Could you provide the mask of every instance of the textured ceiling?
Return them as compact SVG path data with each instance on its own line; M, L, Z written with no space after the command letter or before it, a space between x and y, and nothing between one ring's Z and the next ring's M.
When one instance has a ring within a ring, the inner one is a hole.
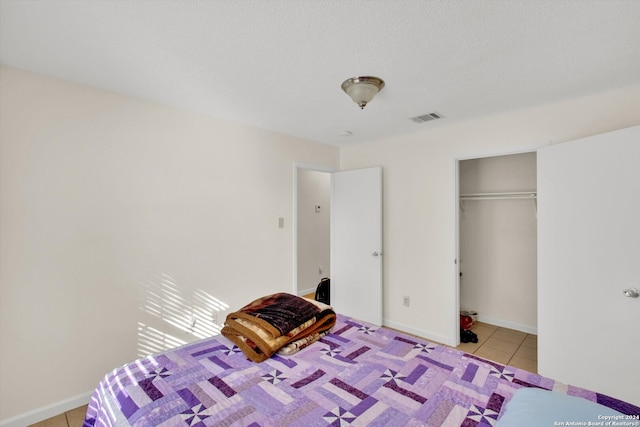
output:
M344 145L449 124L453 122L605 91L640 83L640 1L538 0L507 1L347 0L284 1L278 0L156 1L0 0L0 63L100 88L334 145ZM384 78L386 86L363 111L339 88L344 79L359 75L372 75ZM436 111L447 118L417 125L409 118ZM351 130L352 137L338 136L343 130Z

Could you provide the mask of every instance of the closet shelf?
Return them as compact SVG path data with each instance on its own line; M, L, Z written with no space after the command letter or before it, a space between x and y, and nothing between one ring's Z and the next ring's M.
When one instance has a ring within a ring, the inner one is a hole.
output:
M476 193L460 194L460 200L488 200L511 199L537 199L537 191L529 191L527 192L509 192L487 193Z

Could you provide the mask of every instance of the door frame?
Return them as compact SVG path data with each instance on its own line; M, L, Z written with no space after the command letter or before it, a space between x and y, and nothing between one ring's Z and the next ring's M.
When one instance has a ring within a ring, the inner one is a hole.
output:
M452 312L451 322L452 327L451 332L454 346L458 346L460 343L459 323L460 324L459 314L460 308L460 204L459 200L460 192L460 161L501 156L537 152L540 146L535 147L524 148L506 151L488 152L459 156L455 157L453 161L454 163L453 169L454 177L453 181L454 185L453 194L454 192L454 240L455 244L454 263L454 298Z
M293 240L293 266L292 289L294 295L298 295L298 214L298 188L299 170L307 170L332 174L340 170L334 167L323 165L301 162L293 161L293 212L292 216Z

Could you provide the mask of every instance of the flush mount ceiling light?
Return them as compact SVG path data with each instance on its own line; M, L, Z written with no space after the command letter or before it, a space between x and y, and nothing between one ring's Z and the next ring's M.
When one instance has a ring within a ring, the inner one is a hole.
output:
M384 81L378 77L368 76L363 76L361 77L356 77L350 78L344 81L341 86L342 88L362 110L385 85Z

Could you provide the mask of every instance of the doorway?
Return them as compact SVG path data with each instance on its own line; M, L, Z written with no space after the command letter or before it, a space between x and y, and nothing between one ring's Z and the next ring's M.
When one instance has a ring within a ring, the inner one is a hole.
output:
M477 312L477 319L481 322L531 334L537 334L537 200L536 151L488 157L458 160L458 183L459 199L458 222L458 309Z
M293 291L300 296L312 292L322 277L331 277L331 304L337 312L377 325L382 325L382 167L373 167L342 171L334 171L324 168L294 164L294 258ZM313 177L315 182L323 181L318 192L309 191L310 199L302 188L307 177ZM311 209L313 222L312 238L305 234L304 216L308 216ZM318 232L320 215L328 212L328 227ZM313 247L309 259L305 260L306 243L311 243ZM329 241L328 248L318 246L318 240ZM310 170L321 174L306 174ZM325 180L328 176L329 180L328 191ZM330 261L324 261L327 255Z
M296 258L295 291L296 295L303 295L315 292L316 286L323 277L330 277L330 256L331 172L303 167L298 167L296 171L296 208L295 221L296 225L295 238L296 244L295 254Z

